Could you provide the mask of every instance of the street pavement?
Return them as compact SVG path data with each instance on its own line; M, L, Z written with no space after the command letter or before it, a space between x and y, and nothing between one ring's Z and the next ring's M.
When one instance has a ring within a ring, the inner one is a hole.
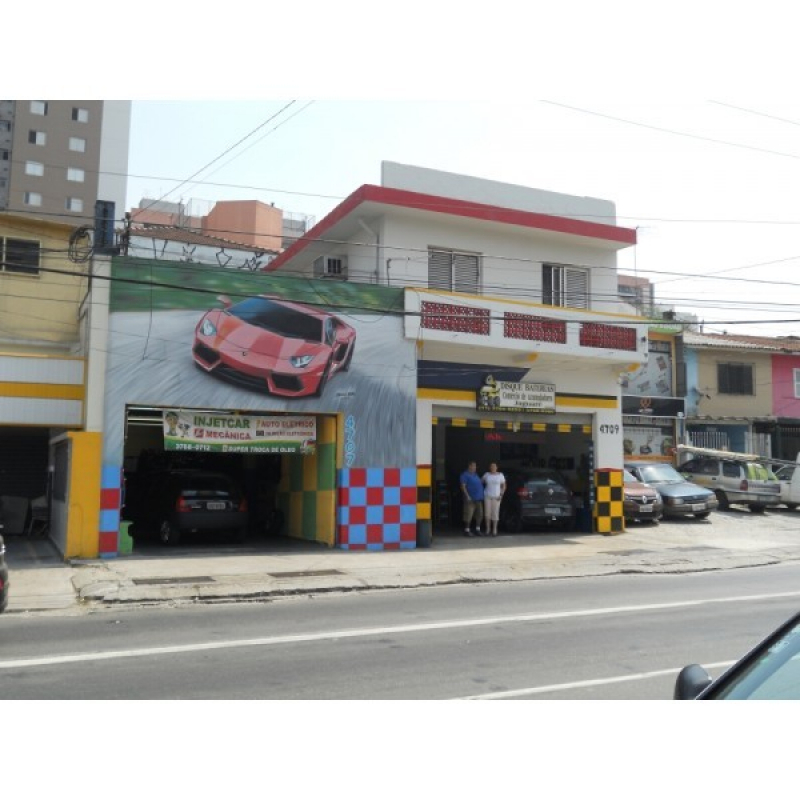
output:
M514 581L638 573L682 573L769 565L800 559L800 512L782 509L757 516L748 511L715 512L708 520L667 520L655 525L633 523L621 534L527 532L523 534L468 538L453 530L435 534L432 548L403 551L350 552L281 537L234 547L201 545L167 549L156 545L135 547L132 554L109 559L64 561L49 540L7 536L10 588L8 614L29 613L83 614L93 610L123 606L264 600L300 594L406 588L474 582Z

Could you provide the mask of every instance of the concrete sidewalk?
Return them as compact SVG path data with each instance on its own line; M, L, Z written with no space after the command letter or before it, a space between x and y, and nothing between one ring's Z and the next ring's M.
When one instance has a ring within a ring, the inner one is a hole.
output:
M632 526L620 535L532 533L485 538L466 538L454 532L436 536L432 548L407 551L351 552L326 548L313 543L279 539L236 548L186 547L171 549L144 547L133 555L104 560L62 562L51 543L22 539L8 542L11 577L8 613L37 612L76 614L101 607L231 601L253 601L296 594L404 588L474 582L512 581L634 573L676 573L762 566L800 559L800 527L780 519L778 525L744 514L727 518L720 514L714 524L702 520L666 521L657 526Z

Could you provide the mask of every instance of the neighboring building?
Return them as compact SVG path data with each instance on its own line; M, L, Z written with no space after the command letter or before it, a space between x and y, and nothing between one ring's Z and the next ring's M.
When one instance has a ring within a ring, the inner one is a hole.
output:
M87 344L90 329L96 325L105 328L104 318L97 319L84 304L89 294L88 263L75 263L68 258L72 225L0 212L0 484L7 534L23 533L33 503L47 515L50 537L65 556L97 556L95 524L99 511L100 431L102 424L102 396L92 405L87 397L90 380ZM103 353L96 353L95 368L104 370Z
M122 238L123 244L123 253L131 257L173 261L211 265L232 269L261 270L278 255L278 251L267 251L248 245L179 228L150 224L130 227Z
M310 216L281 210L273 205L251 200L245 201L216 201L207 214L201 215L195 213L196 200L189 203L172 203L143 198L137 208L132 209L129 215L131 226L136 229L148 226L167 226L244 245L251 251L270 253L278 252L305 234L314 220Z
M0 100L0 210L65 220L74 220L74 224L90 224L94 217L96 201L114 202L117 217L121 219L126 200L131 110L131 101L67 100Z
M753 336L686 332L684 336L687 371L687 431L693 445L753 453L793 461L800 450L800 340L795 337L770 338Z
M618 293L620 298L631 305L638 313L644 316L650 315L655 305L655 295L654 286L649 279L629 275L619 274L617 278L618 286Z
M685 365L683 359L683 348L680 328L652 325L649 331L648 359L646 363L633 372L624 372L621 376L624 437L623 446L625 458L671 462L675 461L675 445L681 441L685 428Z

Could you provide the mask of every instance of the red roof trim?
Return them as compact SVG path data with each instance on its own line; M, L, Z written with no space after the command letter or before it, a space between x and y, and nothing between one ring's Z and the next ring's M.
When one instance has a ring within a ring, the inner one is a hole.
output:
M345 217L364 202L372 202L470 218L610 241L631 245L636 244L636 230L534 212L511 209L468 201L366 184L360 187L302 237L268 265L265 269L271 271L277 269L300 252L310 243L321 238L323 233Z

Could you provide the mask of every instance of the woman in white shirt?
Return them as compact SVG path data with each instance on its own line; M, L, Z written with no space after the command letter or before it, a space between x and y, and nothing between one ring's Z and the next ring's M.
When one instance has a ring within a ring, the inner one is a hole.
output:
M496 463L492 462L489 466L489 471L481 477L485 487L484 498L484 514L486 522L486 535L498 536L499 511L502 498L506 488L506 482L503 473L499 472Z

